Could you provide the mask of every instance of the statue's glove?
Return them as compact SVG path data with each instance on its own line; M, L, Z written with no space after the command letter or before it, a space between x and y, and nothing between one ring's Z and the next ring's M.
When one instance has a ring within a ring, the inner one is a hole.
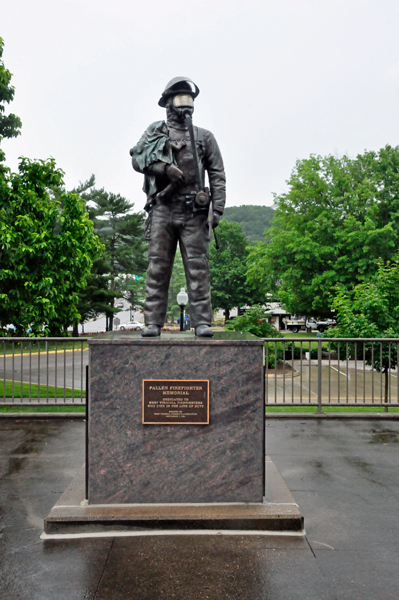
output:
M172 164L167 164L165 168L165 173L171 183L175 185L180 185L184 183L184 179L185 179L183 172L176 166Z
M218 226L219 222L220 219L222 215L221 214L217 212L213 212L212 227L214 229Z

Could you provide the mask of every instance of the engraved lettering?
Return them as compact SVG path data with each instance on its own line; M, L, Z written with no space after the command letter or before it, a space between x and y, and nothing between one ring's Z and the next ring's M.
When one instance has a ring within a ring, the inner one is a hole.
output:
M143 380L143 414L142 421L144 425L157 424L191 424L203 425L209 424L209 381L187 381Z

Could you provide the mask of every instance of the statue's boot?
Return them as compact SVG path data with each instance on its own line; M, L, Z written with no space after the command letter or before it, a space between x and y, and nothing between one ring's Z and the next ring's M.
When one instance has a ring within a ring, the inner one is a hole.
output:
M195 329L195 335L198 337L213 337L213 332L209 326L205 324L204 324L197 326Z
M161 330L161 329L158 325L154 325L152 324L145 327L141 334L142 337L156 337L160 336Z

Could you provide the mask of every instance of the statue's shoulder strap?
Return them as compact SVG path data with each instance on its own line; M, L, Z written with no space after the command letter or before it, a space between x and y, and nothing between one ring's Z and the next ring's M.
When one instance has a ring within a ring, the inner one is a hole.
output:
M200 146L204 146L204 141L207 130L204 129L200 127L196 127L197 131L197 140Z

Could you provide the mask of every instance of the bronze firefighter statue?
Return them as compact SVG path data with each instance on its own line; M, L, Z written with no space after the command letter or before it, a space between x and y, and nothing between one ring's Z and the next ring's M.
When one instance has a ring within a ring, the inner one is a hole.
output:
M145 308L145 328L141 334L145 337L158 337L166 317L168 290L177 246L179 242L186 277L190 307L190 318L197 337L209 337L213 335L210 327L213 313L211 305L209 267L209 245L211 230L216 228L225 206L226 182L222 157L217 142L211 132L193 125L194 99L199 95L199 88L188 78L176 77L168 83L158 103L166 109L166 121L158 121L151 124L131 152L133 168L144 175L144 190L147 196L145 209L148 213L144 238L149 242ZM209 189L205 187L205 171L208 175Z

